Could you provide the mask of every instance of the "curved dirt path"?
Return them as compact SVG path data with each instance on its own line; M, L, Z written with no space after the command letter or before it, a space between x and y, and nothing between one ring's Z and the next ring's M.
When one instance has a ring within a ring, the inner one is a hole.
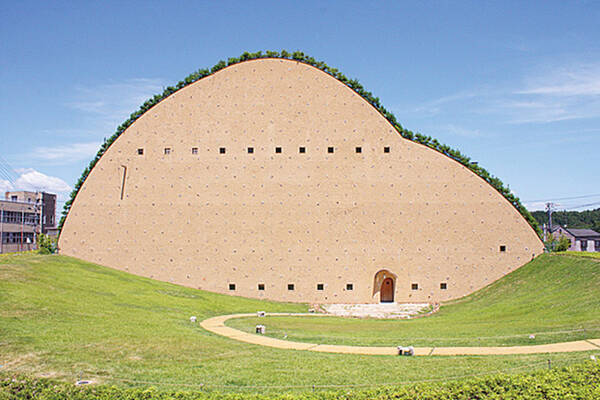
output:
M201 327L213 333L243 342L282 349L305 350L319 352L352 354L373 355L398 355L397 347L381 347L334 345L296 342L272 338L267 336L247 333L224 325L225 321L236 318L255 317L257 313L248 313L246 314L235 314L218 316L206 319L199 323ZM550 353L585 351L600 350L600 339L590 339L577 341L537 345L501 347L414 347L415 356L440 355L500 355L523 354ZM268 313L269 316L309 316L313 317L330 316L325 314L281 313Z

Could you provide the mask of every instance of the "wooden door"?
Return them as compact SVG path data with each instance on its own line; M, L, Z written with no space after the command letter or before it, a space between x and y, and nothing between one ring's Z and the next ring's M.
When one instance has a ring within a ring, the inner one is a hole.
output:
M394 300L394 283L392 278L386 278L382 283L381 289L380 292L380 301L383 302L393 302Z

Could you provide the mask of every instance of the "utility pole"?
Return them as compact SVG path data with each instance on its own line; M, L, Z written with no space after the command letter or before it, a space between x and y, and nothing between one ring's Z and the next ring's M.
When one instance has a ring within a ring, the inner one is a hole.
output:
M3 221L4 217L3 212L4 210L2 209L4 208L0 209L0 254L4 253L3 252Z
M20 251L23 251L23 247L24 229L24 207L22 210L22 219L21 234L20 247Z
M554 210L555 204L550 202L549 202L547 203L546 204L546 209L548 216L548 228L550 233L552 233L553 226L552 223L552 214Z

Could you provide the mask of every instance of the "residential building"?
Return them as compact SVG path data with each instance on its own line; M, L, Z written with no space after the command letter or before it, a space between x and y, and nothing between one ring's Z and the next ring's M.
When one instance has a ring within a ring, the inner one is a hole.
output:
M600 233L590 229L582 229L570 228L566 226L558 226L553 228L553 233L555 237L565 236L570 239L571 244L568 251L575 251L600 252Z
M43 192L17 191L5 192L5 199L0 199L0 253L4 253L31 250L37 248L37 235L40 233L46 233L51 229L55 227L56 219L55 215L56 211L56 195Z

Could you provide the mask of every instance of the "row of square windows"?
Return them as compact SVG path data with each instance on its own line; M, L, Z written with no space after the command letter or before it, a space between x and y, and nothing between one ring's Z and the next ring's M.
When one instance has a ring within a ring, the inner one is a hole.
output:
M324 284L319 282L316 286L316 291L324 291ZM230 291L236 291L236 283L229 283L228 287ZM265 291L265 283L258 283L258 291ZM287 286L288 291L295 291L295 284L289 283ZM411 290L419 290L419 286L418 283L411 283ZM346 290L351 291L353 290L353 283L346 283ZM447 283L443 282L444 283L440 283L440 290L447 290Z
M198 154L199 148L197 147L191 147L191 154L195 155ZM164 154L167 155L171 154L172 148L168 147L164 147ZM253 147L247 147L247 154L254 154L255 148ZM302 154L306 153L307 149L302 146L298 148L298 152ZM390 153L391 148L388 145L382 148L384 153ZM327 148L327 153L335 153L335 147L331 146ZM226 154L226 147L219 147L219 154ZM142 148L137 148L137 155L144 155L144 149ZM275 147L275 153L279 154L283 152L282 147ZM355 153L362 153L362 147L358 146L355 149Z

